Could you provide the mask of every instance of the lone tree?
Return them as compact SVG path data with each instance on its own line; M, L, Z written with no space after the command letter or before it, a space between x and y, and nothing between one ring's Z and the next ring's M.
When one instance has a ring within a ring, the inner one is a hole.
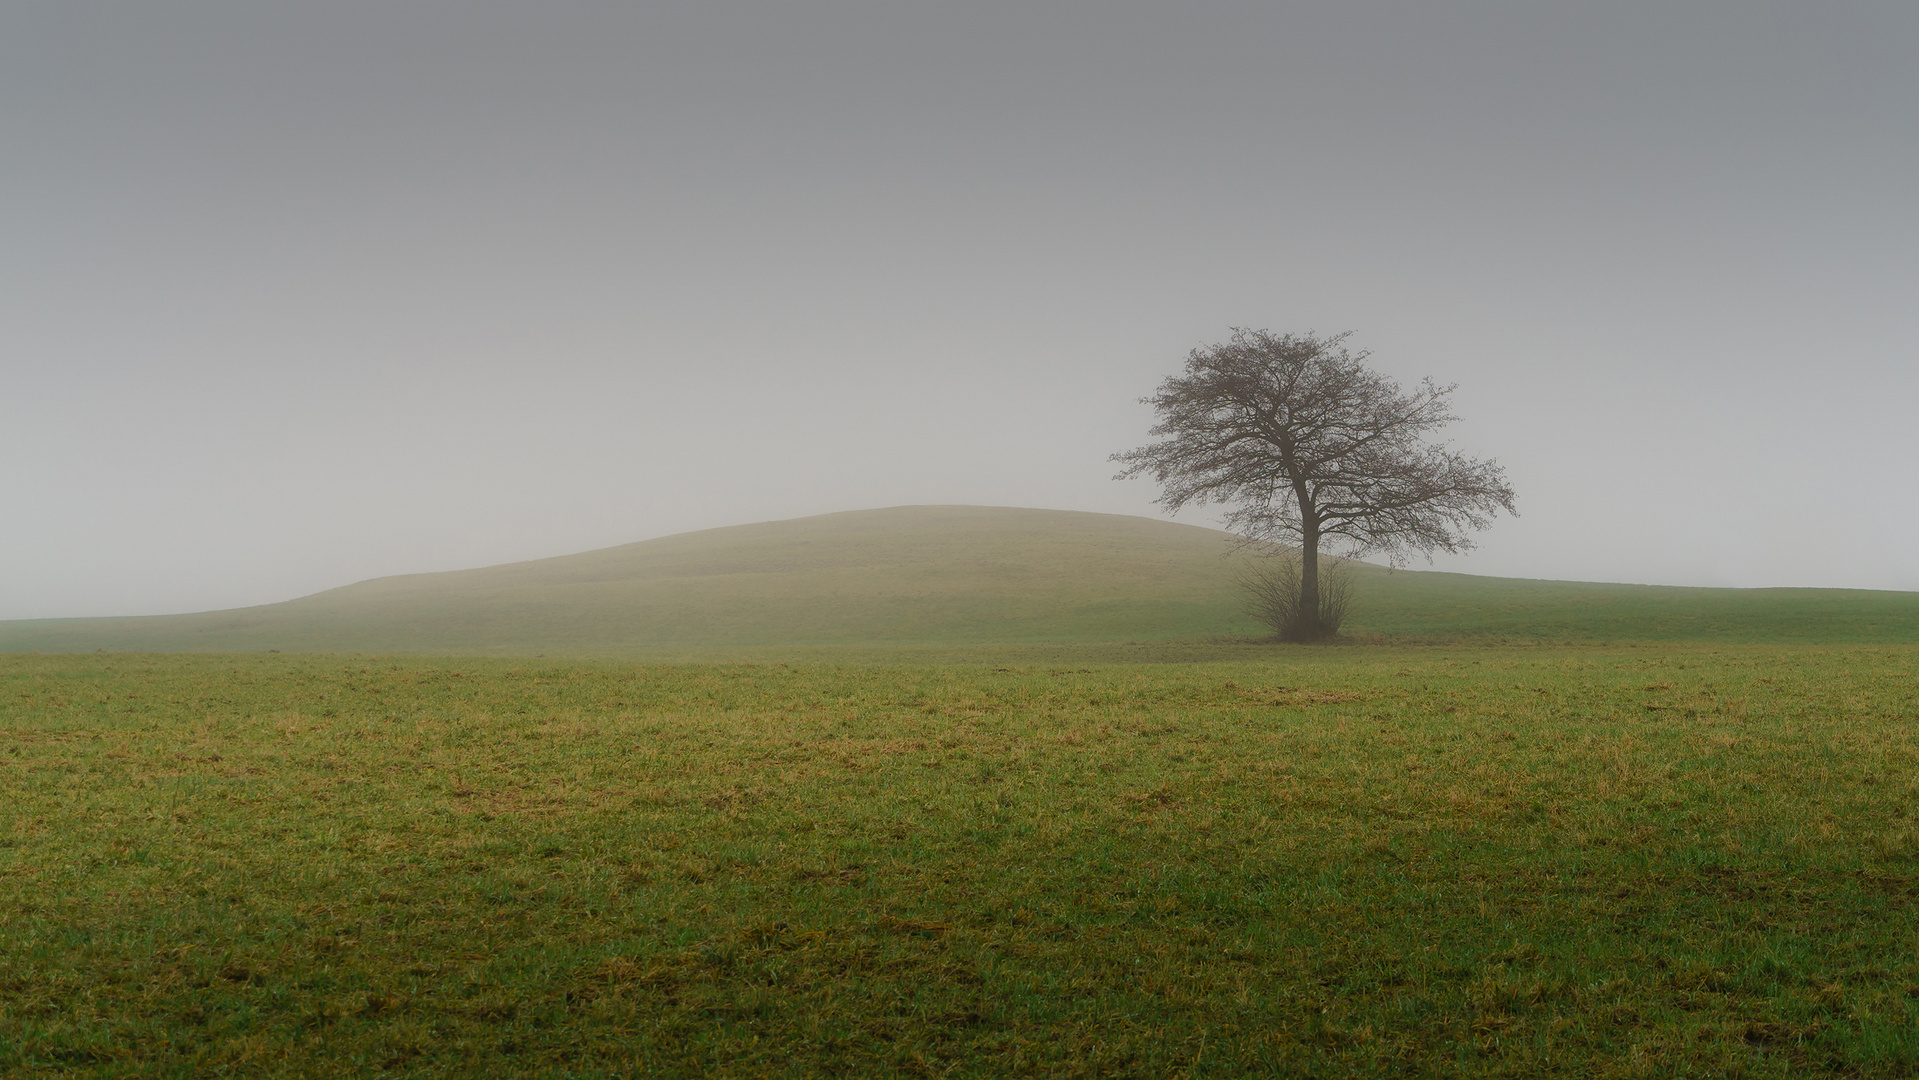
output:
M1300 549L1296 626L1282 636L1312 641L1328 635L1321 616L1319 550L1329 542L1350 557L1384 553L1396 567L1416 553L1458 552L1474 546L1465 531L1486 528L1499 508L1516 515L1513 492L1497 462L1473 460L1423 436L1454 420L1445 400L1454 388L1424 380L1410 392L1364 366L1369 352L1350 353L1343 345L1351 332L1326 338L1235 329L1229 342L1191 351L1183 375L1168 377L1145 402L1157 408L1156 443L1112 456L1127 467L1115 479L1149 474L1163 486L1159 502L1172 513L1189 504L1228 504L1227 527L1252 541L1296 543Z

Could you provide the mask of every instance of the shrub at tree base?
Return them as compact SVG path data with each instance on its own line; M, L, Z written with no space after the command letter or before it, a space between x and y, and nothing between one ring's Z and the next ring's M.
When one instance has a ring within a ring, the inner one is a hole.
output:
M1245 594L1248 614L1273 630L1279 641L1304 642L1334 637L1339 633L1349 609L1351 580L1343 562L1336 559L1321 568L1318 592L1318 617L1316 622L1306 619L1303 607L1299 559L1288 550L1265 555L1238 568L1235 573L1236 582Z

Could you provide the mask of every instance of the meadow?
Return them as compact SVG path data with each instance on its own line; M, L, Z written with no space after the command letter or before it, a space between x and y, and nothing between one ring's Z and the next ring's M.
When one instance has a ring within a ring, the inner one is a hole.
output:
M734 663L266 655L0 656L0 1073L85 1076L555 1075L1662 1076L1910 1075L1919 1068L1918 648L1898 645L1185 646L1040 647Z

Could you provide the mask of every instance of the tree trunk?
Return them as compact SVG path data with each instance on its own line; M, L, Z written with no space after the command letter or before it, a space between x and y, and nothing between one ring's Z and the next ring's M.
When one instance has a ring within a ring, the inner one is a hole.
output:
M1301 535L1301 551L1300 590L1297 633L1302 641L1318 641L1326 635L1321 619L1321 608L1318 565L1319 530L1316 523L1309 518L1303 524Z

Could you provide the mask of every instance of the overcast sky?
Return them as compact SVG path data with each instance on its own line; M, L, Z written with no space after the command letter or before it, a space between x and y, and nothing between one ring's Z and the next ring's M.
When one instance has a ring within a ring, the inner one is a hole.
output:
M905 3L12 3L0 16L0 618L187 611L274 601L383 574L460 568L578 551L704 527L906 503L973 503L1157 514L1149 481L1114 482L1108 454L1147 442L1152 412L1136 400L1233 326L1354 334L1387 374L1459 383L1454 444L1506 465L1521 507L1444 568L1499 575L1709 585L1919 586L1919 4L1853 3Z

